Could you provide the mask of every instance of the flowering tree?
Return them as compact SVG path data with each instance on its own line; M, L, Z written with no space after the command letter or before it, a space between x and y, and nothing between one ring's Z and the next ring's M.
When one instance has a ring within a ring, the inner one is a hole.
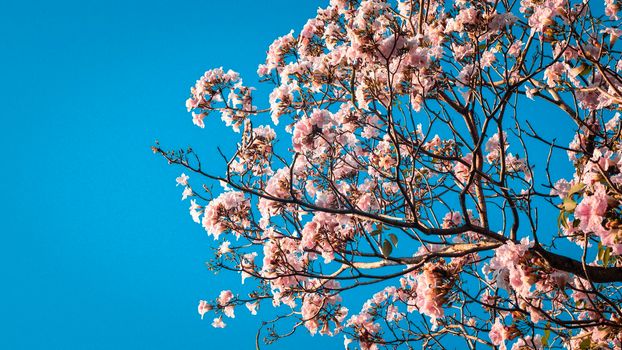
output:
M346 347L365 349L439 347L461 342L469 348L492 346L501 349L605 349L622 347L622 131L618 112L622 105L622 84L617 3L613 0L600 4L562 0L481 1L403 0L333 0L295 35L293 31L275 40L257 72L271 89L268 105L253 99L254 88L245 86L237 72L211 69L197 81L186 104L195 124L203 129L206 116L217 115L242 136L234 154L226 158L222 174L206 173L194 151L164 151L157 143L152 150L197 178L196 183L183 173L176 181L185 188L183 198L191 197L190 215L217 241L211 269L236 271L253 282L251 292L224 291L198 306L199 314L213 313L213 327L222 327L241 305L255 315L260 307L272 304L281 314L266 322L268 343L304 327L312 334L343 335ZM557 139L544 137L536 120L550 117L523 108L531 104L543 111L560 111ZM353 308L349 302L363 293L369 293L366 301ZM568 160L575 173L562 174L559 165ZM221 183L222 191L212 191L200 181ZM284 320L292 329L281 332L273 324Z

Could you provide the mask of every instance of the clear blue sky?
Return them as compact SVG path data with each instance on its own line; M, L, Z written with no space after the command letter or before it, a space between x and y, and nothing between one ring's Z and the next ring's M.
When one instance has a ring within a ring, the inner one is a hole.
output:
M200 154L215 155L215 146L233 142L234 136L213 120L205 130L194 127L184 105L190 87L206 69L221 66L239 71L247 83L254 84L257 64L262 62L271 40L294 29L298 30L323 2L274 0L268 1L109 1L17 1L0 4L0 141L1 157L0 248L0 349L214 349L224 345L229 349L253 349L255 331L261 320L249 317L242 308L224 331L211 328L209 320L201 321L196 311L198 299L214 297L222 287L234 287L240 279L236 276L215 278L202 264L210 257L210 237L188 217L188 203L180 201L181 191L174 179L181 171L153 155L149 148L157 138L165 147L194 147ZM313 338L300 332L294 338L277 343L272 349L342 349L342 339Z
M205 130L194 127L184 105L190 87L206 69L222 66L240 71L249 83L254 81L256 69L273 39L303 25L322 2L300 1L293 8L290 1L7 1L0 3L0 148L2 152L0 274L0 349L211 349L226 345L230 349L252 349L259 319L248 317L243 309L224 331L211 328L209 320L201 321L196 311L198 299L216 296L215 278L203 265L210 256L210 240L200 226L193 224L174 180L180 171L152 154L149 148L155 139L170 147L191 145L206 155L214 155L216 145L227 143L232 135L213 123ZM295 339L277 344L273 349L309 349L328 344L328 348L342 348L341 343L297 334ZM224 279L229 288L240 282L237 275Z

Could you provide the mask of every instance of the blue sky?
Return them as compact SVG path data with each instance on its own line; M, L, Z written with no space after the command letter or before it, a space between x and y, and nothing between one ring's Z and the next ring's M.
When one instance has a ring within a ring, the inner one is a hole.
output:
M302 26L321 2L301 1L293 9L289 0L264 1L195 1L173 2L151 1L17 1L0 3L0 95L1 107L0 147L3 151L0 212L1 221L0 268L3 282L0 288L0 349L210 349L225 345L232 349L252 349L259 319L246 316L231 320L226 330L213 329L208 320L202 321L196 312L197 300L217 294L216 279L203 265L210 255L210 240L200 226L193 224L174 180L181 170L168 165L148 149L157 138L167 147L193 147L205 155L215 155L215 146L233 141L233 136L216 121L204 130L194 127L184 105L191 85L206 69L221 66L239 71L252 84L257 65L264 60L267 48L274 38ZM271 348L314 348L321 344L340 348L341 344L300 334ZM217 279L231 287L240 282L238 276Z
M222 66L239 71L247 83L254 85L256 69L273 39L294 29L298 30L323 2L273 0L264 2L246 1L190 1L165 3L160 1L106 1L6 2L0 5L0 101L2 105L0 137L2 156L0 270L4 281L0 290L0 349L210 349L225 346L231 349L251 349L260 319L248 317L243 309L224 331L211 328L209 320L201 321L196 311L198 299L214 297L221 289L239 284L239 276L213 276L202 264L210 257L210 240L200 226L193 224L174 179L182 170L168 165L148 149L157 138L166 147L193 147L213 169L219 169L214 147L233 142L237 137L213 119L205 130L194 127L184 105L190 87L206 69ZM313 338L299 331L293 338L276 344L272 349L342 348L341 339ZM553 137L556 129L542 130ZM543 113L534 107L525 113Z

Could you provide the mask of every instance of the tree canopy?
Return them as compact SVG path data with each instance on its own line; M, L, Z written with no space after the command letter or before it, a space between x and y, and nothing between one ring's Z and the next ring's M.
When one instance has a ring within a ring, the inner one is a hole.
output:
M567 0L476 1L408 0L332 0L297 33L293 31L274 40L257 72L270 94L268 101L259 101L256 89L245 85L237 72L220 68L208 70L193 86L185 106L200 129L217 116L240 135L234 154L224 155L222 173L207 173L193 149L167 150L156 144L152 151L185 168L177 183L184 187L183 198L190 198L190 215L217 241L209 268L237 272L252 292L223 291L199 302L198 313L212 315L214 327L225 328L225 321L244 305L252 314L272 305L279 315L265 322L267 343L300 329L344 339L346 349L441 348L460 343L470 349L492 347L500 349L599 349L622 348L622 152L620 111L622 99L619 5L613 0L600 4ZM366 293L365 302L354 309L347 301L356 293ZM547 113L554 110L562 117L554 121ZM273 325L282 322L291 327L283 331ZM547 137L543 127L555 130L554 137Z

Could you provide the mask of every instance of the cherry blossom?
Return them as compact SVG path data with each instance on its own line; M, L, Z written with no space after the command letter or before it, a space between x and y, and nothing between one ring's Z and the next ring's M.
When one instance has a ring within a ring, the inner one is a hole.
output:
M200 300L198 307L198 312L201 316L201 319L203 319L204 315L211 310L211 306L204 300Z
M227 325L223 322L221 317L217 317L219 318L214 318L213 323L212 321L212 326L215 328L225 328L226 326Z
M183 173L178 177L176 179L177 185L187 186L188 184L188 182L189 176L188 176Z

